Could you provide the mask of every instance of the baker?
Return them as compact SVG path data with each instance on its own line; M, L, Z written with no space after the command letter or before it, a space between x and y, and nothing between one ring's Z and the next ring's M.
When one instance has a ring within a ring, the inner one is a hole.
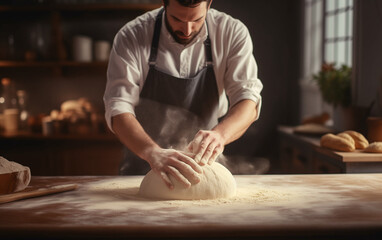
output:
M224 146L238 139L259 116L261 105L261 91L263 86L257 75L257 67L253 54L253 47L250 35L244 24L228 15L210 8L212 0L163 0L163 7L146 13L129 22L116 34L110 56L107 74L107 81L104 97L106 119L109 127L127 148L125 159L121 165L120 173L127 175L146 174L151 169L158 174L169 188L174 188L169 175L186 186L199 183L203 165L212 164L223 151Z

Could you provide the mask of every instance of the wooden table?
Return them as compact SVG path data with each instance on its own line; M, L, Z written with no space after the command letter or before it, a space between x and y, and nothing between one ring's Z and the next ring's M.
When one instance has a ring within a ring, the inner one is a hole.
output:
M320 136L307 135L297 134L293 132L294 127L279 126L278 129L280 140L280 151L281 163L283 166L283 170L288 173L382 173L382 153L366 153L360 150L357 150L353 152L344 152L334 151L320 146Z
M142 238L223 239L250 239L254 238L269 239L306 239L313 236L317 239L330 237L332 239L382 239L382 174L344 174L322 175L245 175L235 176L238 186L237 196L230 199L188 201L157 201L140 198L137 194L142 176L120 177L33 177L30 186L41 187L53 184L79 183L79 188L73 191L17 201L0 205L0 239L18 238L39 239L85 239L104 238L113 239Z

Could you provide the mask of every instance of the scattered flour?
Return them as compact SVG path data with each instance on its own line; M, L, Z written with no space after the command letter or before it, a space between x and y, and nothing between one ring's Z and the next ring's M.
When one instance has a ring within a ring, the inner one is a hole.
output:
M245 226L249 224L255 226L290 226L291 222L297 226L321 224L330 224L337 218L352 224L369 219L379 219L382 213L381 201L375 201L382 198L381 183L381 175L369 175L352 175L293 176L285 175L243 176L235 176L237 183L237 193L234 197L203 200L152 200L138 195L142 176L120 177L114 177L85 181L89 177L81 177L84 181L77 182L79 188L74 191L11 203L0 207L17 211L25 210L38 216L61 216L58 218L47 219L63 226L97 226L101 223L110 226L177 226L217 226ZM362 209L374 217L349 218L349 209Z
M123 200L117 204L108 204L106 208L111 208L115 210L125 209L127 201L131 200L151 202L165 206L179 207L190 206L208 206L240 204L246 205L263 204L263 205L272 204L289 201L293 198L299 197L284 189L273 189L269 186L261 186L260 184L252 188L238 185L236 193L234 196L227 198L222 198L199 200L155 200L143 197L139 195L139 187L137 187L137 183L124 180L117 180L107 180L91 184L86 186L86 190L92 195L92 200L99 202L105 201L106 202L115 201L114 203L118 202L118 200ZM91 206L96 207L97 203Z
M187 201L177 200L167 201L169 205L178 206L185 206L189 205L204 206L209 206L237 204L253 205L256 204L264 204L279 203L283 201L288 201L293 196L286 191L278 190L271 190L264 188L250 189L242 188L238 188L235 196L228 198L221 198L205 200L197 200Z

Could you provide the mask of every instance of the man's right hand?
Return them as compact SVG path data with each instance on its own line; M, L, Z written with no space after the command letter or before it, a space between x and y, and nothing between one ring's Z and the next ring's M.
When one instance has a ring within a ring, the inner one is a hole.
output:
M189 153L184 152L173 149L164 149L159 147L155 147L148 150L145 155L145 159L150 165L153 171L160 175L160 176L168 187L172 189L174 186L169 177L171 175L185 186L188 187L201 181L199 175L203 172L202 168L198 165Z
M195 161L192 154L171 149L163 149L156 144L145 131L133 114L129 113L123 113L113 117L112 122L113 130L123 144L127 147L139 157L147 161L150 165L154 172L160 175L164 182L170 189L174 187L169 177L171 175L176 179L188 187L199 182L200 178L198 173L202 173L202 169Z

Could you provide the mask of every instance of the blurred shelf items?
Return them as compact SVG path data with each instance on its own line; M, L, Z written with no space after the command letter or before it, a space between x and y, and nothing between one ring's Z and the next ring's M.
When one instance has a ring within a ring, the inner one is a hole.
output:
M108 130L104 117L104 108L102 99L106 81L106 73L109 55L115 35L123 25L145 12L160 7L163 2L159 0L2 0L0 6L0 156L30 167L33 175L117 175L119 163L123 156L123 147L115 136Z
M0 34L0 68L28 67L53 68L55 73L61 73L62 68L69 67L106 67L113 37L116 32L124 23L143 12L157 8L161 5L161 1L157 0L13 0L0 2L0 26L2 30ZM113 23L113 31L107 33L97 32L99 25L106 25L101 21ZM87 23L84 23L85 18Z

